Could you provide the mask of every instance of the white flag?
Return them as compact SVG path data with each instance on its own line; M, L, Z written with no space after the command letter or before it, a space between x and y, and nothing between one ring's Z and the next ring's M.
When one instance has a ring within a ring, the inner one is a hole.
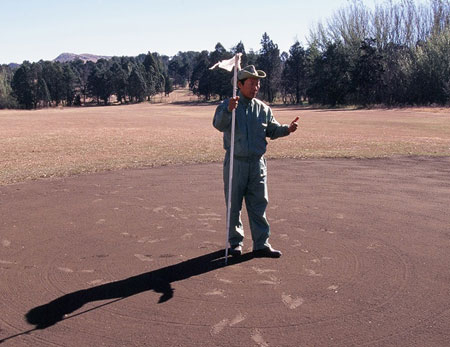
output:
M210 70L211 70L217 67L224 69L230 72L231 72L235 64L235 56L230 59L221 61L220 61L211 67ZM237 69L239 70L241 69L240 62L242 53L237 53L238 58Z

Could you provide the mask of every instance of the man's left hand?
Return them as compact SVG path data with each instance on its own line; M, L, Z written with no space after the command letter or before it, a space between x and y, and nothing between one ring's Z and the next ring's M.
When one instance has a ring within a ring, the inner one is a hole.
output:
M289 126L288 131L289 129L289 133L292 133L296 131L298 127L298 123L297 122L299 119L299 117L296 117L291 123Z

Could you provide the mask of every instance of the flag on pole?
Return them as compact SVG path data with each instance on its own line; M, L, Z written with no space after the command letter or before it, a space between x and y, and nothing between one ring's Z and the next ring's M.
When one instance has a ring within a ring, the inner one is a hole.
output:
M226 234L225 255L225 264L227 264L228 257L229 243L229 236L231 213L231 203L232 185L233 175L234 153L235 124L235 108L232 111L231 136L231 141L229 175L228 189L227 210L227 217L226 226L227 230ZM230 72L234 69L233 84L233 97L236 97L237 77L237 72L241 69L240 62L242 53L237 53L234 57L228 60L224 60L217 63L210 68L211 70L217 67L224 69Z
M235 65L236 60L236 56L233 56L231 59L225 60L220 61L211 67L210 68L211 71L217 67L224 69L230 72L231 72ZM238 71L241 70L240 62L242 53L237 53L236 55L238 56L237 69Z

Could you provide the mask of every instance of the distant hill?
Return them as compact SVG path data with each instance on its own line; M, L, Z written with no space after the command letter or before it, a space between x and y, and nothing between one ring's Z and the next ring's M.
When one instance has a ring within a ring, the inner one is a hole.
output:
M97 62L97 60L102 59L109 59L113 57L109 56L104 56L89 54L83 53L85 54L64 53L62 53L56 58L52 61L59 62L67 62L72 61L78 59L80 59L85 62L88 61Z

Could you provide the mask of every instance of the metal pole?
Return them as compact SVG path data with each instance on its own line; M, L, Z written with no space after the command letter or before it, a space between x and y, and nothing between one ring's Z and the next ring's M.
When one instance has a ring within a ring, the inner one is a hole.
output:
M234 155L235 121L235 109L232 110L231 138L230 158L228 190L227 213L227 221L226 225L227 229L225 259L225 265L227 265L228 258L229 242L230 221L231 215L231 203L232 185L233 173ZM237 73L239 62L239 58L240 58L238 54L236 54L235 57L234 73L233 82L233 98L237 97L236 96L237 80Z

